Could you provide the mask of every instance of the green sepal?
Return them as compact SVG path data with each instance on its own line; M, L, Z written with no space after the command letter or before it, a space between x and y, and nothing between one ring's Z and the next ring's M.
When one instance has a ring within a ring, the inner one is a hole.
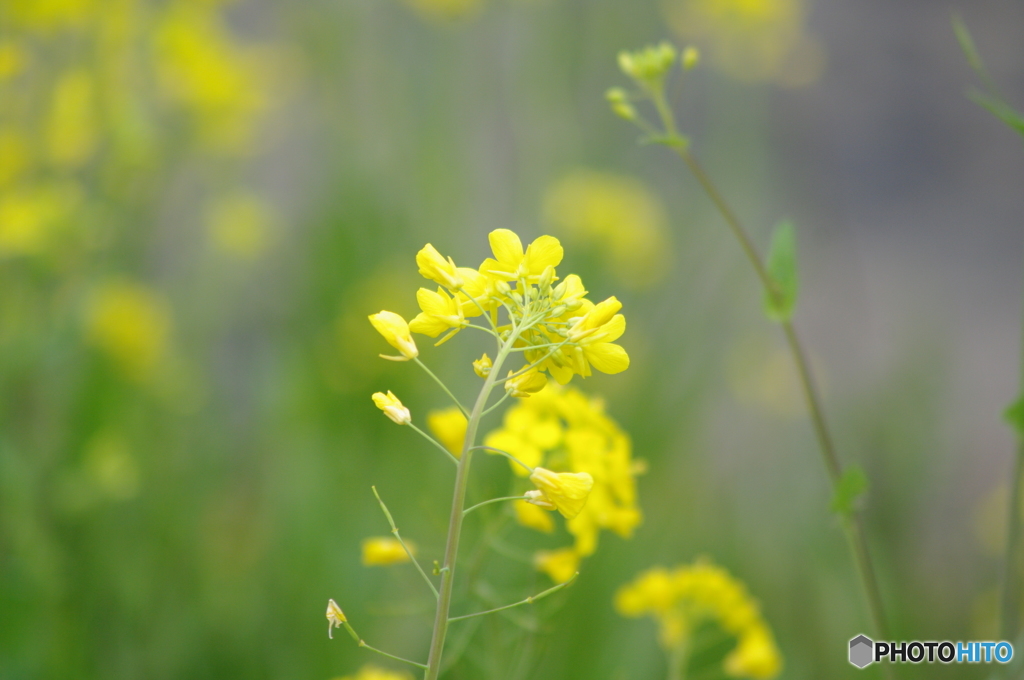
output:
M783 322L790 321L795 310L799 287L797 267L795 228L791 222L787 220L779 224L773 235L766 262L767 272L775 287L773 292L765 291L764 306L765 314L774 321Z
M836 486L831 504L832 511L844 516L850 516L853 512L858 499L868 490L868 478L861 467L854 464L847 467L843 472Z

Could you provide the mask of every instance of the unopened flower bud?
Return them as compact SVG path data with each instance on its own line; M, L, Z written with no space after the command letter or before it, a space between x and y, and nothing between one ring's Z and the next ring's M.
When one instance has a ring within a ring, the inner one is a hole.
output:
M691 70L697 66L700 60L700 54L698 49L693 46L688 46L683 50L681 57L681 63L684 70L687 71Z
M637 112L629 100L625 91L620 88L611 88L606 93L606 99L614 113L625 120L632 121L636 120L637 116Z
M480 378L486 378L490 373L492 366L492 362L488 355L484 353L481 358L472 362L474 371Z
M389 390L386 394L379 392L373 394L372 399L377 407L382 410L387 417L396 423L402 425L411 423L411 415L409 409L405 407L399 399Z

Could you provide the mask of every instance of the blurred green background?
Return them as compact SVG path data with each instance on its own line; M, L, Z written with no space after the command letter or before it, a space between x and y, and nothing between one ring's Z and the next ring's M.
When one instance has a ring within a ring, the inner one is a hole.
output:
M426 653L430 614L412 570L362 568L358 543L388 530L369 488L375 483L426 559L440 558L451 490L450 469L413 434L383 418L368 395L392 388L419 419L445 399L414 367L376 359L386 348L365 317L383 308L412 316L419 284L413 255L427 241L469 266L485 258L490 229L559 236L567 248L561 271L580 273L595 300L616 294L625 304L630 371L573 383L603 397L650 471L638 481L645 522L631 541L609 535L534 636L501 619L483 625L473 645L493 651L497 673L465 661L449 677L662 678L665 671L651 622L621 619L611 609L614 590L644 568L710 557L748 584L777 636L789 678L881 676L846 664L846 643L869 626L815 446L777 330L761 316L757 282L699 189L665 150L637 145L635 130L606 110L604 89L626 83L614 65L617 51L664 39L701 45L705 61L672 91L682 127L764 247L772 224L788 215L798 225L803 287L797 322L814 357L843 460L860 462L872 479L865 515L897 639L988 639L995 635L996 597L1012 440L998 416L1018 387L1024 151L1010 133L962 95L972 78L949 25L959 11L1012 103L1024 102L1024 5L1008 0L828 3L824 0L353 0L276 3L258 0L0 0L0 674L1 678L333 678L373 660L343 635L327 640L322 611L333 596L370 644L418 659ZM422 356L462 396L477 389L469 364L484 346L463 336ZM519 598L548 583L529 568L495 559L495 572ZM903 677L984 677L985 668L921 666ZM500 487L509 472L491 460L477 466L481 488ZM544 542L521 531L510 538L528 548Z

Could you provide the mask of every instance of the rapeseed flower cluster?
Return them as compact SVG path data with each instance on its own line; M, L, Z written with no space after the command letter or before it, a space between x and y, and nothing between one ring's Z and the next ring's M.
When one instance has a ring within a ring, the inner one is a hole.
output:
M512 470L519 475L530 475L530 480L543 492L552 470L581 477L579 483L585 485L583 474L591 481L585 503L577 508L571 498L552 505L576 510L566 521L567 530L575 538L572 546L553 551L542 551L535 556L535 565L558 582L564 581L577 570L581 558L591 555L597 548L599 533L604 528L628 539L643 518L637 503L635 476L640 468L633 459L630 439L606 413L600 400L587 397L576 389L550 386L506 411L502 427L487 434L484 439L484 446L510 453L522 463L535 469L531 475L520 463L512 462ZM524 526L546 533L554 531L554 523L545 509L552 509L540 501L518 501L514 504L517 520Z
M485 259L478 268L460 267L429 243L415 257L421 276L439 285L436 289L420 288L416 296L421 312L409 322L399 315L385 310L370 316L371 323L400 355L381 356L398 361L414 360L420 353L411 333L438 339L438 346L471 325L474 318L483 317L499 341L513 340L516 351L523 353L527 366L519 371L510 371L504 380L506 390L513 396L526 396L542 390L549 376L564 385L575 375L588 378L594 369L611 375L625 370L629 364L628 353L615 342L625 330L625 318L619 312L621 304L614 296L596 304L585 297L587 293L580 278L572 273L559 281L555 269L561 262L564 250L557 238L542 235L525 248L517 235L508 229L498 229L488 235L494 257ZM483 377L489 374L493 362L486 355L474 363L474 370ZM498 310L506 312L503 320Z
M660 567L653 568L641 574L631 583L620 588L615 597L615 608L621 615L629 617L651 616L658 621L660 642L667 651L685 648L695 628L702 622L712 621L737 640L737 645L725 658L723 670L732 677L768 680L777 676L781 670L782 659L771 632L759 609L757 602L750 596L744 585L725 570L704 559L670 570Z

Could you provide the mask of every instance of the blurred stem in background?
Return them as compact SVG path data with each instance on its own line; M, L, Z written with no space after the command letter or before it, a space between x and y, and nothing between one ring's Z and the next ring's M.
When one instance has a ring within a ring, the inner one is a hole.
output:
M833 508L840 516L855 562L876 636L881 639L889 639L882 598L869 551L862 519L853 504L866 487L864 473L856 466L843 467L839 459L805 350L792 323L797 291L795 244L792 227L786 223L777 230L767 259L762 259L748 233L720 191L688 149L688 140L678 132L673 112L665 94L665 81L676 60L676 51L670 44L663 44L632 53L624 52L619 55L620 68L641 88L640 94L631 96L618 88L608 91L608 99L615 113L636 124L649 135L648 142L666 145L682 159L713 203L736 238L765 290L765 313L781 325L786 342L796 366L801 387L833 492ZM638 115L631 102L634 98L649 100L657 112L661 127L651 124ZM681 60L684 72L694 67L699 59L696 49L689 48L683 52ZM891 666L885 665L887 675L892 675Z
M1019 553L1021 514L1022 475L1024 475L1024 328L1022 328L1021 349L1020 388L1017 399L1007 409L1005 416L1017 435L1017 446L1013 466L1009 496L1006 539L1003 572L1003 582L1000 609L1000 632L1003 640L1013 640L1017 636L1020 602L1020 584L1018 576L1020 572ZM953 29L969 64L979 77L985 88L984 92L972 88L967 92L968 97L989 111L1024 139L1024 116L1013 109L1006 101L988 73L965 24L955 15L952 20ZM1022 304L1022 318L1024 318L1024 304Z

